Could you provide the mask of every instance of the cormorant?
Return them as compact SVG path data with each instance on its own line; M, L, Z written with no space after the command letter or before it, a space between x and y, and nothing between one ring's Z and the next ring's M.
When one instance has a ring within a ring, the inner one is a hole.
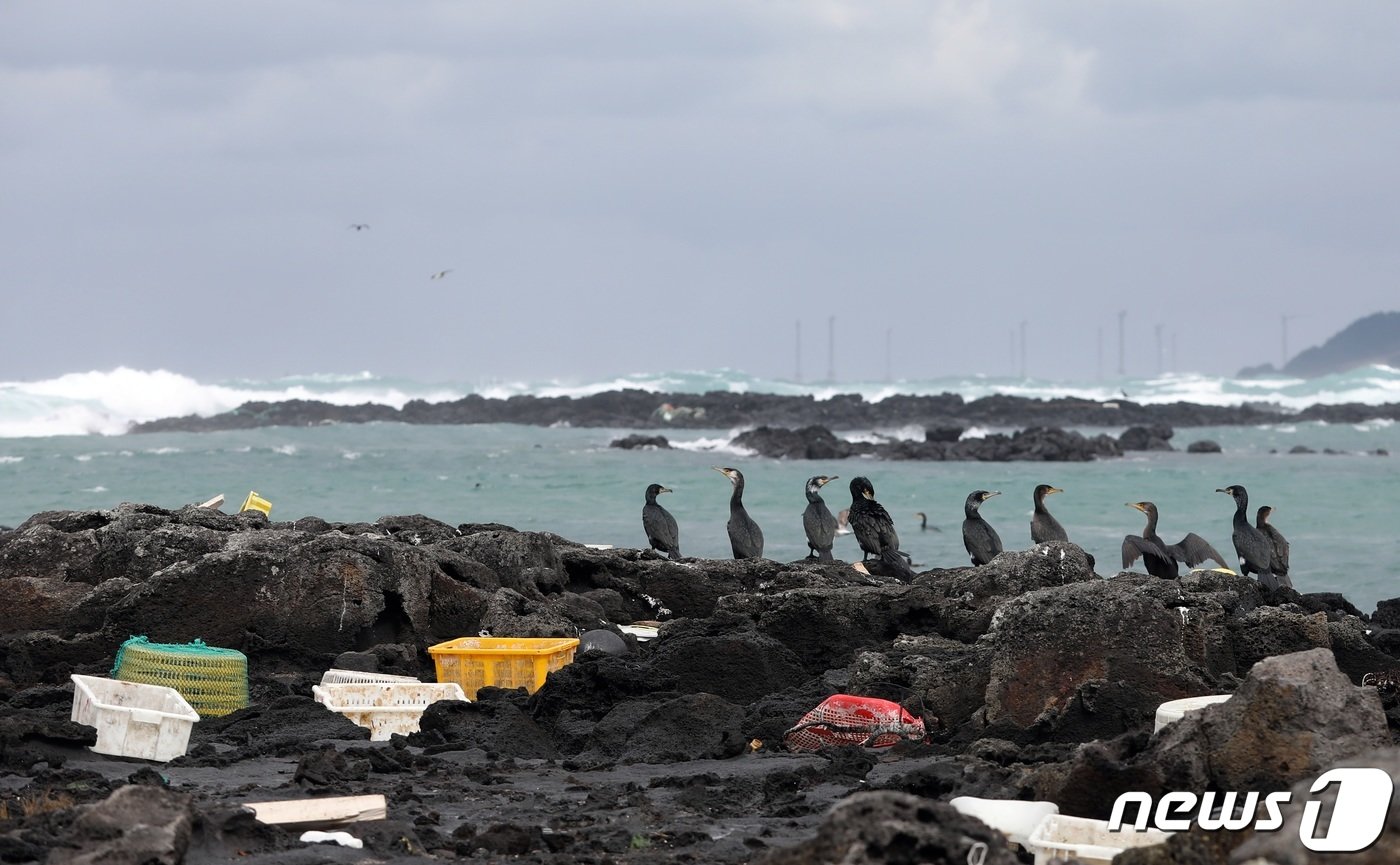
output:
M964 544L973 565L987 564L998 554L1003 551L1002 543L996 531L980 514L980 505L992 496L1001 495L998 491L976 490L969 494L965 502L965 518L962 528Z
M1272 572L1281 577L1287 577L1289 568L1289 544L1283 535L1269 521L1273 508L1269 506L1261 506L1258 510L1256 520L1256 527L1269 539L1272 550L1270 562Z
M1240 563L1240 570L1243 575L1257 574L1260 583L1266 588L1271 590L1283 585L1292 586L1286 575L1280 579L1271 569L1272 547L1267 536L1248 521L1248 495L1246 489L1238 484L1215 490L1233 497L1236 508L1233 520L1232 538Z
M445 278L453 269L449 268L441 271L436 272L430 275L430 279L435 280Z
M1168 545L1157 533L1158 511L1154 503L1145 501L1125 504L1146 514L1147 524L1141 536L1129 535L1125 537L1122 546L1122 566L1125 571L1141 556L1148 574L1162 578L1175 579L1179 573L1179 563L1184 562L1190 569L1210 558L1225 568L1223 557L1206 540L1194 533L1189 533L1176 545Z
M927 521L927 515L923 512L918 512L913 514L920 519L920 527L921 531L931 531L941 532L941 529L937 526L930 526Z
M649 543L652 548L669 555L673 561L681 558L678 540L678 526L674 517L656 501L658 494L673 492L669 488L653 483L646 488L645 503L642 513L643 527Z
M803 523L809 546L809 554L807 558L815 558L825 561L833 560L832 549L838 523L837 519L828 508L821 495L821 488L832 480L839 479L835 476L814 476L806 482L805 493L808 504L803 514Z
M745 483L744 475L738 470L733 468L712 467L726 476L734 486L730 501L730 517L727 527L733 553L735 559L756 558L762 557L764 540L761 529L745 510L742 500Z
M1047 484L1039 484L1033 491L1034 514L1030 524L1030 530L1032 541L1037 544L1052 541L1069 541L1067 533L1055 517L1046 509L1044 501L1046 496L1063 492L1063 490Z
M850 525L864 554L862 561L866 561L872 553L876 555L889 574L903 578L912 578L914 574L908 560L899 552L899 540L890 515L874 498L874 488L866 477L855 477L850 483L852 502L849 512Z

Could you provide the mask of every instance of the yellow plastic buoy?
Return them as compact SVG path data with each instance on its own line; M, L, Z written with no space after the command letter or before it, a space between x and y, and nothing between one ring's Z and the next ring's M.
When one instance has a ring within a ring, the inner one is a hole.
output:
M254 491L250 491L245 501L240 509L240 512L251 510L256 510L270 516L270 513L272 505L269 501L261 497Z

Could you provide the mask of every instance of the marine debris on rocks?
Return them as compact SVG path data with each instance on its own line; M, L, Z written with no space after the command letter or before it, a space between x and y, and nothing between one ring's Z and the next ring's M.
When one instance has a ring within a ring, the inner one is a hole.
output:
M128 504L110 510L41 512L0 540L0 859L6 862L278 862L451 860L560 862L812 862L1017 861L1001 834L946 803L956 796L1047 801L1066 815L1105 820L1123 792L1298 791L1333 765L1376 765L1400 779L1400 708L1385 672L1400 667L1400 599L1364 616L1337 594L1304 595L1228 573L1198 570L1171 581L1134 573L1096 575L1081 548L1061 541L1003 553L985 566L927 570L907 580L861 574L839 561L666 560L650 550L590 548L547 533L405 515L352 524ZM135 633L169 644L203 640L247 655L250 705L194 724L186 754L162 764L94 754L95 730L70 721L74 675L108 676L118 647ZM371 742L370 731L312 699L327 669L434 680L429 647L464 636L569 637L596 631L574 657L533 693L483 686L473 702L435 701L423 711L418 732ZM783 740L806 714L836 694L901 707L900 729L926 728L879 749L839 743L794 753ZM1299 791L1281 833L1191 830L1124 856L1123 862L1221 861L1267 855L1271 861L1320 861L1298 841ZM296 832L258 822L245 803L381 795L386 816L353 824L364 851L318 846L313 859ZM1164 702L1207 693L1235 696L1190 713L1153 734L1155 710ZM1386 830L1365 861L1400 861L1400 832ZM631 623L659 621L655 638L639 643Z

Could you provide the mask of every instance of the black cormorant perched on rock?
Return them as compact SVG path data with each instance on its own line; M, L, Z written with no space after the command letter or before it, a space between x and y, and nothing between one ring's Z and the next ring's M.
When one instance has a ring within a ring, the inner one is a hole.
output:
M1287 577L1289 568L1289 544L1283 535L1269 521L1273 508L1269 506L1262 506L1257 510L1256 527L1269 539L1272 550L1270 562L1272 572L1277 576Z
M727 477L733 485L733 489L730 501L730 517L727 527L733 553L735 559L756 558L762 557L764 541L761 529L744 508L742 497L745 486L744 476L738 469L713 467Z
M1215 491L1232 496L1236 507L1232 523L1232 538L1240 563L1240 572L1246 576L1256 574L1261 585L1271 590L1283 585L1292 586L1286 575L1281 578L1271 570L1272 547L1267 536L1248 521L1247 515L1248 505L1248 494L1246 489L1239 485L1231 485Z
M866 562L871 554L875 555L889 575L910 579L914 574L907 559L899 551L899 540L890 515L874 498L874 489L868 478L856 477L850 483L852 502L849 512L849 523L864 554L862 560Z
M653 483L646 488L645 503L642 513L643 527L649 543L652 548L667 554L672 560L681 559L678 540L678 526L675 517L657 502L657 494L673 492L669 488Z
M832 480L839 479L835 476L814 476L806 482L805 493L808 504L803 514L803 524L808 541L809 549L808 558L815 558L825 561L833 561L832 548L838 524L837 519L828 508L821 495L821 488Z
M976 490L969 494L965 502L965 518L962 529L964 543L973 565L987 564L998 554L1003 551L1002 541L996 531L980 514L980 506L988 499L1001 493L996 491Z
M1053 541L1069 541L1067 533L1059 522L1046 508L1044 500L1049 495L1063 492L1063 490L1047 484L1039 484L1033 491L1034 512L1030 525L1031 540L1037 544Z
M1125 537L1122 546L1122 567L1126 571L1140 556L1148 573L1157 577L1173 579L1179 575L1179 563L1185 563L1189 569L1210 559L1226 568L1226 564L1220 553L1200 536L1190 532L1177 544L1169 545L1157 534L1158 510L1154 503L1145 501L1124 505L1141 511L1148 518L1142 536L1129 535Z

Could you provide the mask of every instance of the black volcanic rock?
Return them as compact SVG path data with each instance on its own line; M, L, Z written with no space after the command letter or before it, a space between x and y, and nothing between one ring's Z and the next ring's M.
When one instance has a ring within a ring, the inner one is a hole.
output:
M1221 453L1222 449L1218 442L1211 440L1197 440L1188 445L1187 450L1188 453Z
M658 435L654 436L649 436L641 434L632 434L623 438L613 440L609 446L613 448L628 449L673 449L666 437Z
M1130 427L1121 434L1118 439L1119 446L1125 451L1166 451L1175 450L1169 442L1175 433L1172 428L1164 424L1155 424L1147 427L1139 426Z
M1033 427L1010 434L995 433L982 437L960 439L941 434L923 441L889 440L874 442L847 442L823 427L811 426L797 430L763 427L740 434L732 443L767 457L778 458L831 460L866 455L895 460L964 461L1088 461L1096 458L1122 456L1118 444L1105 434L1090 439L1080 433L1056 428Z

